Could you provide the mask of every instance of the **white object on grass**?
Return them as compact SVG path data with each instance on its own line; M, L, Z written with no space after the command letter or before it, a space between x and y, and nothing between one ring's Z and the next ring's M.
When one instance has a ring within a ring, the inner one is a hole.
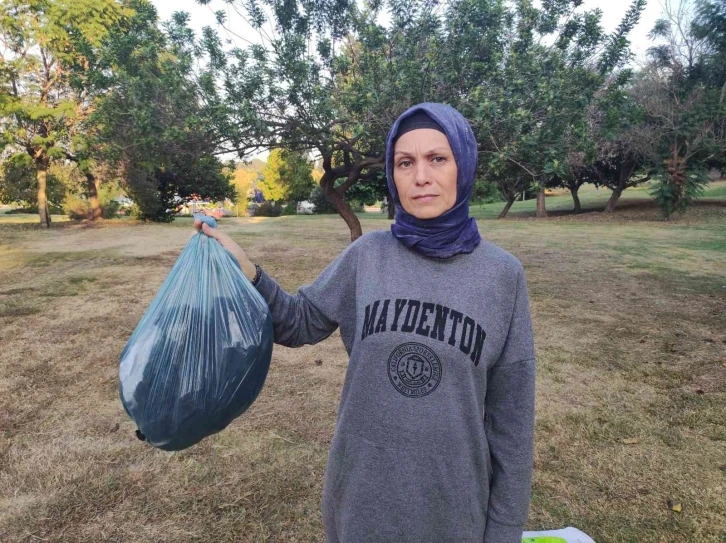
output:
M313 214L314 212L315 206L312 202L308 201L301 201L297 203L297 208L296 210L298 214Z
M568 527L560 530L540 531L527 531L523 533L522 539L523 543L595 543L595 541L582 531L572 527Z

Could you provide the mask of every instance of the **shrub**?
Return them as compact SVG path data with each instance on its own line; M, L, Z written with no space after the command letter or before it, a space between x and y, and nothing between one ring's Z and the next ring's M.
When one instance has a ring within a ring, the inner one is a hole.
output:
M17 208L12 210L6 211L6 214L38 214L38 210L37 206L30 206L26 207ZM49 211L51 215L62 215L65 213L63 208L52 203L48 203Z
M102 218L106 219L110 219L118 216L120 208L120 204L112 199L107 202L102 204Z
M91 218L91 207L90 203L84 196L74 195L69 195L64 199L63 208L68 216L71 220L84 220ZM106 199L101 196L102 218L109 219L117 216L120 206L118 203L111 199Z
M266 201L257 206L254 213L255 216L272 217L277 217L281 215L282 211L281 205L275 202L271 201Z
M364 207L365 203L362 201L356 199L347 201L348 204L352 211L356 213L363 213L364 211Z
M325 197L325 196L322 190L319 186L316 186L311 193L310 201L315 205L314 212L316 214L326 214L337 213L332 206Z
M471 199L471 203L474 205L492 203L502 201L504 200L499 189L496 184L478 179L474 186L474 187Z
M282 208L282 212L280 213L283 215L296 215L297 213L297 207L296 202L291 202L286 205L286 206Z
M132 218L138 220L146 220L145 216L143 212L139 206L135 203L131 206L131 207L128 212L128 215Z
M67 195L64 201L63 205L65 212L71 220L82 220L87 219L90 215L90 203L79 195Z
M655 182L649 192L661 209L667 220L676 212L684 213L694 200L702 196L708 181L707 172L703 170L688 170L684 168L674 168L669 172L661 172L655 176Z

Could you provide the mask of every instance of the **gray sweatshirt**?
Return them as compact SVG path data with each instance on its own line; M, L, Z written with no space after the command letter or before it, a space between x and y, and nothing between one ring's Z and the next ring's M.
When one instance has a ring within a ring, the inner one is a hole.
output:
M301 287L295 296L285 293L264 271L257 287L271 308L276 343L291 347L320 342L338 328L350 358L341 397L338 417L324 478L322 507L325 536L329 543L414 543L435 542L520 543L529 508L533 453L535 358L525 276L520 262L508 252L485 240L470 254L460 254L444 261L427 258L399 243L390 232L375 231L360 238L344 250L312 284Z

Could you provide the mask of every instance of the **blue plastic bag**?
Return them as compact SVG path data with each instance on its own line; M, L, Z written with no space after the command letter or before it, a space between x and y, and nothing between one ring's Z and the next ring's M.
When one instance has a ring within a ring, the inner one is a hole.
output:
M184 449L223 429L253 403L263 387L269 367L273 343L272 319L265 301L243 274L235 258L214 239L200 233L190 239L121 353L120 366L120 397L126 411L137 424L137 436L158 448L169 451ZM213 227L217 223L208 217L199 217Z

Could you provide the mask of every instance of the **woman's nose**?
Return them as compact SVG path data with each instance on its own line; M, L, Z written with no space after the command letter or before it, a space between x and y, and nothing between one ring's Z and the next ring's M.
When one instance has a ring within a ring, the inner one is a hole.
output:
M415 174L415 178L414 178L416 185L425 185L431 183L431 173L429 168L425 161L418 161L416 164Z

